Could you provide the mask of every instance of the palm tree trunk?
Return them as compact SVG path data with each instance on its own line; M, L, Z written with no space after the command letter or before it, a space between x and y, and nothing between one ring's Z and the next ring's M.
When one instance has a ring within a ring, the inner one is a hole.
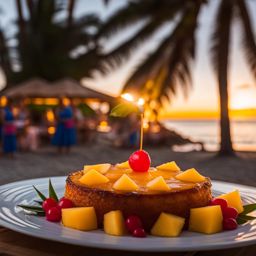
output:
M4 73L6 82L6 85L9 86L11 81L10 80L12 72L10 60L9 50L7 46L7 41L4 35L4 33L0 28L0 61L1 67Z
M216 27L215 31L213 35L214 36L215 44L213 48L213 61L214 61L217 73L218 84L219 94L220 116L220 144L219 155L233 155L234 153L232 145L230 128L229 107L228 83L229 45L230 41L231 27L234 9L233 6L233 0L227 0L223 1L220 1L220 4L216 20Z
M33 12L34 4L32 0L28 0L26 1L29 13L30 17L30 20L32 18L33 14Z
M16 0L17 13L18 19L18 24L20 28L20 30L22 30L24 26L24 20L23 13L22 9L21 2L20 0Z
M220 140L221 138L220 146L219 155L233 155L234 151L232 145L230 128L229 107L228 82L228 62L229 50L230 28L230 24L224 24L223 27L223 31L225 34L222 41L219 49L219 53L218 78L219 99L220 111Z
M233 150L231 138L230 125L230 121L228 107L229 103L228 102L229 97L228 96L227 72L224 70L222 70L219 75L219 91L220 99L219 97L220 103L220 138L221 140L219 154L222 155L231 155L233 154Z
M75 3L75 0L69 0L68 7L68 16L67 23L68 27L71 27L73 22L73 15Z

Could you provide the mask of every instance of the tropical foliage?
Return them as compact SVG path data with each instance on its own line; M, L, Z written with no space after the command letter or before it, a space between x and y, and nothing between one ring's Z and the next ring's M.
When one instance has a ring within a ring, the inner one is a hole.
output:
M100 31L99 36L103 38L108 38L116 35L118 32L142 22L143 24L137 32L106 55L105 63L109 67L117 67L129 58L134 51L145 44L151 39L154 34L163 28L163 26L169 23L169 31L159 44L156 50L142 61L127 81L124 87L124 91L136 91L140 94L149 95L148 101L155 101L161 104L166 100L170 101L177 90L178 85L186 94L191 85L191 66L195 60L196 36L196 30L198 26L200 13L202 9L209 1L199 0L149 0L145 1L141 0L133 0L113 15L109 19L103 26ZM211 42L211 59L218 82L219 93L220 97L220 109L221 145L220 152L223 154L230 154L233 152L230 133L228 106L228 70L232 24L237 20L240 22L242 29L242 47L249 65L254 76L256 77L256 45L246 0L220 0L213 28Z
M93 69L98 68L98 61L100 57L100 49L94 38L101 21L96 15L90 14L85 15L77 19L73 19L73 13L75 1L69 1L67 6L59 1L51 0L31 0L22 2L23 8L20 0L16 1L18 18L16 22L18 27L17 33L14 36L15 45L10 45L5 35L5 31L1 27L0 34L0 64L6 77L7 85L15 85L15 84L33 77L40 77L51 81L66 77L71 77L75 79L90 76ZM68 11L68 18L61 18L64 11ZM28 15L25 17L23 13L26 7Z

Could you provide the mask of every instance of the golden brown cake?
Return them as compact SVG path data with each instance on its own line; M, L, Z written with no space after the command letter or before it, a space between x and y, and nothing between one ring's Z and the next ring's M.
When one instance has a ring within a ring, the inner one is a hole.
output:
M78 180L84 175L84 171L77 171L70 174L67 178L66 182L65 197L73 201L76 206L92 206L95 208L99 225L102 225L104 213L114 210L121 210L125 217L132 215L138 215L141 219L146 230L150 229L158 217L162 212L171 213L188 219L191 208L207 206L212 197L211 192L211 183L209 178L197 183L181 181L175 178L179 171L172 171L158 170L152 167L147 173L140 173L134 172L130 169L122 169L113 166L104 174L109 180L109 182L102 184L90 186L85 185ZM130 192L124 191L120 191L113 189L113 185L125 172L138 186L138 190ZM152 191L147 188L146 183L161 175L170 188L170 191Z

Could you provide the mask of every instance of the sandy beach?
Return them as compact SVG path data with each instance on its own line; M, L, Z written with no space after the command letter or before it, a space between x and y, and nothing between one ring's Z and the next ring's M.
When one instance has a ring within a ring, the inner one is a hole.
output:
M35 153L19 153L12 159L1 156L0 161L0 184L3 184L20 180L43 177L58 176L65 176L70 172L74 170L78 170L82 168L84 164L88 164L108 162L114 163L126 161L133 149L118 149L103 145L95 144L75 147L69 155L58 155L53 147L46 147L41 149ZM256 152L248 153L243 152L237 153L237 157L216 157L215 153L203 152L196 152L182 153L174 152L168 147L145 148L150 153L152 161L152 165L156 165L165 162L175 160L179 165L183 169L194 167L198 169L202 174L210 177L213 179L237 183L247 185L256 186Z

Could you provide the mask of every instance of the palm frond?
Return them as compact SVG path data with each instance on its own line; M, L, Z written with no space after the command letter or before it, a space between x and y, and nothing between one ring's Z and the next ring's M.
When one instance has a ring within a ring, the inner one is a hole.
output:
M155 32L159 29L164 22L164 20L158 19L159 20L155 20L147 22L136 34L116 48L107 54L105 55L104 60L111 68L115 68L121 65L125 60L129 59L130 56L134 51L136 49L142 44L149 38L153 36Z
M165 23L173 21L183 9L187 7L192 1L180 0L173 0L175 1L163 0L159 1L153 0L148 0L145 7L145 2L142 0L135 2L138 4L143 1L144 8L143 11L147 10L147 18L144 22L143 26L132 36L129 39L122 43L113 50L105 55L103 59L103 65L106 65L106 68L112 70L112 69L120 66L125 61L129 58L132 53L142 45L145 41L150 39ZM122 20L119 21L119 23L114 23L110 25L114 30L116 26L117 27L123 28L124 24L122 24ZM108 25L111 21L109 21L102 27L102 32ZM140 8L136 9L137 14L136 15L140 16ZM131 9L130 5L133 6L133 2L126 8L126 12L130 7ZM133 22L131 22L127 20L128 24L132 26ZM117 11L117 18L119 14ZM102 35L100 31L99 35ZM112 32L117 32L113 30ZM111 19L115 19L114 17Z
M188 1L184 0L171 0L173 1L165 0L158 1L152 0L147 0L146 2L143 0L132 0L125 6L112 15L111 18L100 28L98 36L101 37L108 37L119 32L119 31L143 21L147 21L147 19L158 19L155 17L162 17L168 14L170 20L172 17L172 12L173 14L177 13L177 10L181 10L185 6Z
M256 77L256 44L252 26L251 21L246 4L244 0L237 0L237 4L239 11L239 15L243 30L242 44L245 55L252 72L254 76L255 79Z
M170 101L171 97L177 92L177 88L180 84L186 93L191 83L191 74L190 69L191 61L194 57L195 49L195 34L197 26L197 21L201 6L201 4L196 4L186 8L175 28L170 35L166 37L158 47L157 50L144 60L132 75L125 85L124 90L144 90L147 85L147 81L152 80L154 85L153 84L154 97L159 103L167 100Z
M141 21L142 19L146 19L149 15L146 11L144 7L142 1L130 1L129 4L118 10L113 14L107 22L103 25L99 31L98 36L101 37L108 37L120 31L120 29L123 29L133 25Z

